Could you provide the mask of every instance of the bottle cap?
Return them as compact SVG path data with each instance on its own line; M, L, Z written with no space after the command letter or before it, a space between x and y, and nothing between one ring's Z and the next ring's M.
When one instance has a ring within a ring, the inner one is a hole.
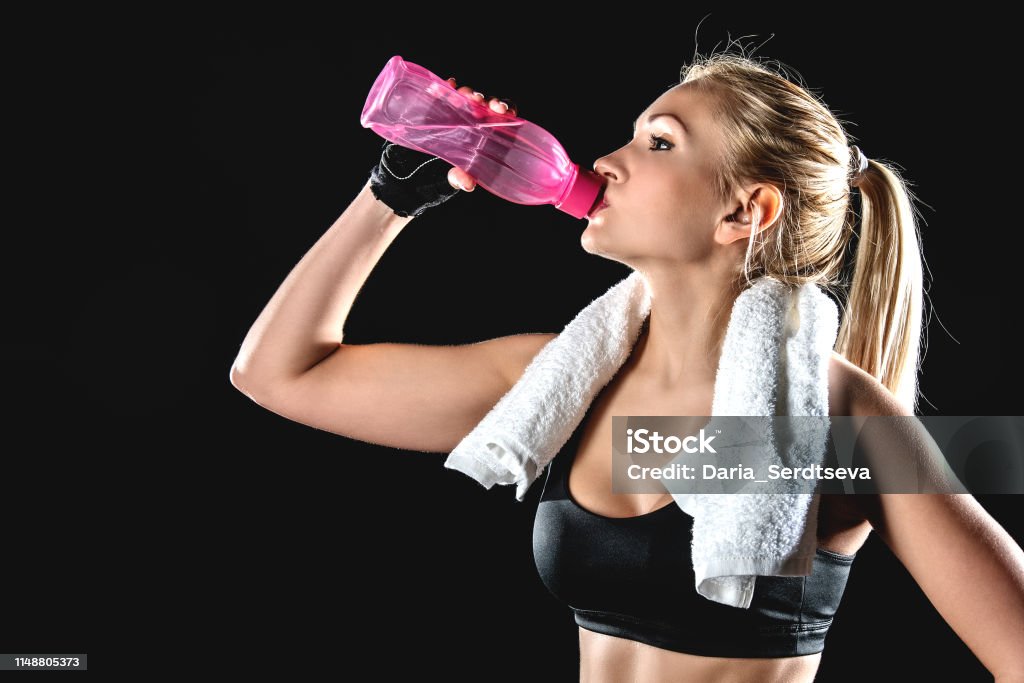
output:
M570 187L561 202L555 205L556 208L576 218L586 218L604 184L603 176L588 170L580 170L578 164L573 164L575 171L575 176L571 182Z

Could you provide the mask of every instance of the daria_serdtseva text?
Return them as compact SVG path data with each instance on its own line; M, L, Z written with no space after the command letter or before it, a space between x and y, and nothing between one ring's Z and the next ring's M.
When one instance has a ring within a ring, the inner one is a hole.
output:
M763 479L757 475L754 468L748 466L718 467L706 464L699 468L695 466L674 463L665 467L649 467L637 465L630 465L627 470L628 477L633 480L648 479L678 479L693 480L699 477L703 479L734 480L749 480L758 481ZM773 480L782 479L871 479L870 469L866 467L828 467L817 464L798 468L785 467L773 464L767 468L767 479Z

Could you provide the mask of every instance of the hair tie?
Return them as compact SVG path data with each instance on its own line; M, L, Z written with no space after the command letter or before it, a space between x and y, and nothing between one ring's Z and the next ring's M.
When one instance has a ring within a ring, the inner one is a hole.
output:
M851 183L852 187L859 187L866 171L869 165L867 156L865 156L858 146L854 145L850 147L851 155L851 160L855 163L857 167L852 176Z

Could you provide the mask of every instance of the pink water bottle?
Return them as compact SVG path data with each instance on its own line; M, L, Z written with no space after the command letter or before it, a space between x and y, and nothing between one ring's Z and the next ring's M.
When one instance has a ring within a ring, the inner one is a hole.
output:
M557 139L542 127L510 114L501 114L457 91L446 81L424 68L395 55L387 63L373 84L360 117L361 124L391 142L438 157L466 171L486 190L511 202L529 205L550 204L576 218L585 218L596 202L605 184L601 176L572 162Z

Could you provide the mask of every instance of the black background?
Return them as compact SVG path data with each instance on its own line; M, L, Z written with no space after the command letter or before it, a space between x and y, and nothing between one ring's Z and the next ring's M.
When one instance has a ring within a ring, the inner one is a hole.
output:
M438 20L396 35L382 14L373 25L311 17L64 17L8 51L15 123L7 141L18 158L9 204L23 209L7 234L7 284L10 472L0 513L14 542L4 556L6 599L0 652L88 651L102 617L117 609L122 628L162 652L232 653L231 669L309 670L367 664L388 677L438 674L453 680L515 679L570 681L578 676L577 632L568 609L547 593L532 562L531 530L540 484L519 504L508 486L488 490L441 465L446 457L373 446L289 421L258 406L230 385L227 374L245 333L288 272L354 198L378 157L382 140L358 123L366 93L392 54L517 104L520 115L552 131L581 167L626 143L635 117L677 79L696 49L705 54L738 37L754 56L782 61L832 108L867 155L897 164L919 197L931 312L921 385L923 415L1020 415L1016 285L1020 243L1008 166L1012 137L1000 120L999 94L1012 86L990 70L987 29L955 19L895 23L752 14L704 9L638 11L592 28L537 30L528 14L462 29ZM346 343L461 344L521 332L558 332L583 307L629 273L625 266L589 255L578 244L585 224L547 206L517 206L480 190L459 195L408 224L362 288L345 328ZM823 657L818 681L936 677L985 681L988 674L874 534L860 552ZM977 498L1019 542L1024 530L1017 496Z

